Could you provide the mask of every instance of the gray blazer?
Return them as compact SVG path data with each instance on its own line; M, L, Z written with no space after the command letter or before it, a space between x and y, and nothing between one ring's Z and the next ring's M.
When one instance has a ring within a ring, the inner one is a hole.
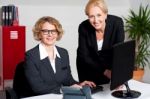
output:
M61 86L69 86L73 84L77 83L73 78L71 74L71 72L69 62L69 58L67 50L59 47L57 45L56 47L59 53L61 58L56 57L55 63L56 67L56 73L54 73L53 68L52 70L51 64L48 58L48 57L42 60L40 60L39 47L39 45L37 45L37 46L30 50L26 52L25 67L24 65L25 70L25 74L27 81L29 84L34 95L37 95L51 93L60 93L60 90Z

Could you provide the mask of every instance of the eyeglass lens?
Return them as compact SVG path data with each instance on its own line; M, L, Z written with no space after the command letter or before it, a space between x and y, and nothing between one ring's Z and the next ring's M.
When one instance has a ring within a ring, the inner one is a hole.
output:
M41 32L45 35L51 34L54 35L58 32L57 31L56 29L50 30L46 29L42 29Z

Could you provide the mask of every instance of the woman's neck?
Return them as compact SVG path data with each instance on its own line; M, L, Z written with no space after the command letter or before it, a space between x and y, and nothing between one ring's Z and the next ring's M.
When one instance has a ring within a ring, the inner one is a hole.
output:
M96 30L96 36L97 40L102 40L104 38L104 34L105 28L106 23L103 23L103 25L101 29Z
M104 33L102 32L96 32L96 39L98 40L102 40L104 36Z
M54 59L54 45L49 46L44 44L43 45L45 48L47 52L50 59Z

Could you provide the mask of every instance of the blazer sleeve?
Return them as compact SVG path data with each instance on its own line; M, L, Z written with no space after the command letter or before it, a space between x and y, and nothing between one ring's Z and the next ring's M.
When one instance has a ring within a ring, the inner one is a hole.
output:
M75 84L79 83L78 82L74 80L74 79L71 72L70 65L69 56L67 50L64 50L63 54L64 55L60 57L62 57L64 61L62 62L65 62L65 66L67 66L62 68L62 69L66 69L67 73L66 72L66 77L63 83L64 86L69 86Z
M118 20L116 22L116 35L117 35L115 39L116 39L116 43L123 42L125 37L124 30L124 24L122 18L118 17Z

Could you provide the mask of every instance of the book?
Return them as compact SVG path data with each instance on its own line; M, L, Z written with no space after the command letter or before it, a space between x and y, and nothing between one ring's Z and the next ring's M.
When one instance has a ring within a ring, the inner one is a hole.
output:
M1 11L2 15L1 13L2 17L1 15L2 19L2 26L5 26L6 24L6 15L5 17L6 10L6 6L2 6Z
M15 12L14 14L15 6L13 5L8 5L8 25L11 26L13 25L14 16Z
M14 14L13 26L18 26L19 24L19 20L18 11L18 7L15 7Z

